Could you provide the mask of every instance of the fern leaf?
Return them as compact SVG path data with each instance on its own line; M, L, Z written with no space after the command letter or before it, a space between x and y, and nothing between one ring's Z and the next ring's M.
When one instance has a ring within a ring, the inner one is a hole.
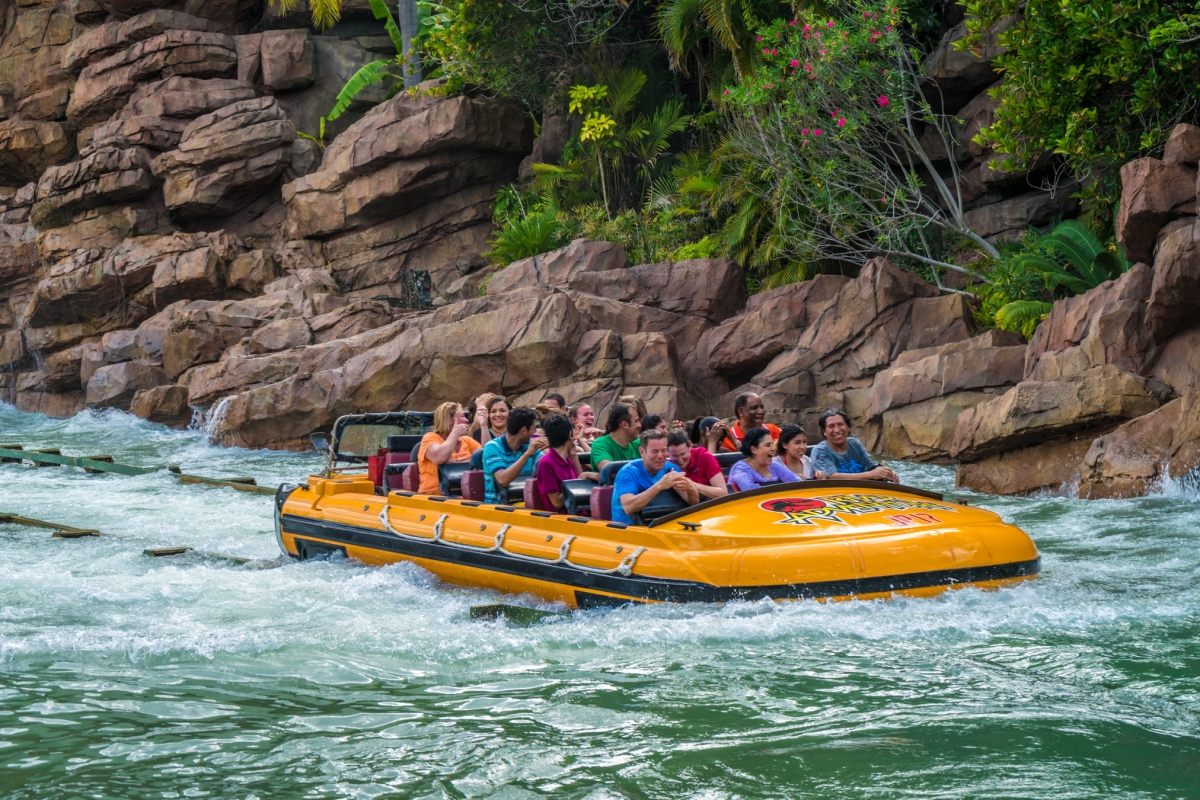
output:
M1001 329L1020 333L1027 338L1031 337L1038 324L1049 314L1053 307L1051 303L1029 300L1011 301L996 312L995 319L997 327Z
M310 0L313 24L320 30L325 31L337 24L340 20L341 6L341 0Z

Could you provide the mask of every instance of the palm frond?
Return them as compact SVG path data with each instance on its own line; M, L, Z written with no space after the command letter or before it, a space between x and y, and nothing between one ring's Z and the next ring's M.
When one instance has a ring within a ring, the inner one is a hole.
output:
M324 31L330 29L340 21L341 7L341 0L310 0L313 25L320 30Z

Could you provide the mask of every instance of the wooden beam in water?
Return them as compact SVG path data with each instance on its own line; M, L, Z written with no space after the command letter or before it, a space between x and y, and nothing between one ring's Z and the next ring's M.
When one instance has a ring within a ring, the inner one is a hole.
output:
M54 530L54 538L78 538L103 535L98 530L90 529L82 529L47 521L30 518L15 514L0 512L0 524L12 524L29 527L33 527Z

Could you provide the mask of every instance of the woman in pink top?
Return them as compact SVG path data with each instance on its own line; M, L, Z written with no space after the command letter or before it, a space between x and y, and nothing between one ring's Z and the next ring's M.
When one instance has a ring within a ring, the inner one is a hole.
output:
M563 482L581 477L597 479L596 473L584 473L574 446L573 436L575 428L570 419L560 414L552 413L544 419L543 428L549 446L536 468L537 489L542 506L545 510L562 513L565 509Z

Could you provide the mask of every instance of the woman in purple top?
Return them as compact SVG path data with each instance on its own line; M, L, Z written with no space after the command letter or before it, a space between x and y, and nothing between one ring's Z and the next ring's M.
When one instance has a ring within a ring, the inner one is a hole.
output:
M801 481L803 479L783 465L773 461L775 453L775 443L768 428L756 427L747 432L742 440L740 449L745 458L734 465L729 473L729 482L735 486L738 491L745 491L770 483L781 482L785 483Z

